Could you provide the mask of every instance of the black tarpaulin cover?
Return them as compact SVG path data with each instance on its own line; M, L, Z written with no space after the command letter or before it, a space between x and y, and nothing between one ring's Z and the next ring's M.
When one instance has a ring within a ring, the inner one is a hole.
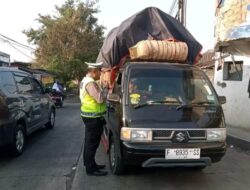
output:
M188 47L188 63L193 64L197 56L200 52L202 48L201 44L198 42L182 24L171 16L167 14L159 9L154 7L150 7L141 11L130 17L124 21L117 27L111 30L104 41L104 43L100 51L96 62L103 62L105 67L113 67L119 64L122 58L129 54L129 48L135 45L139 41L148 39L150 36L157 40L174 39L178 41L182 41L187 43Z

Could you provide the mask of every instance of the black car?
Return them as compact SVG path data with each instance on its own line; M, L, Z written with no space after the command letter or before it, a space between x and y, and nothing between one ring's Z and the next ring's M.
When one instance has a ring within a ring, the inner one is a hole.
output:
M175 166L194 167L201 169L209 165L213 162L219 162L226 152L226 132L224 116L221 104L225 103L225 97L218 97L211 83L205 73L197 67L186 64L182 64L149 62L136 62L134 63L126 63L124 67L120 72L116 80L116 86L113 93L108 95L108 105L106 118L107 124L105 127L102 141L109 156L110 165L112 173L117 174L123 173L126 165L140 165L143 167L171 167Z
M31 133L45 125L48 129L52 129L55 124L55 107L51 99L48 94L46 94L41 84L32 75L28 73L15 68L0 67L0 146L10 145L11 149L15 155L20 155L23 151L25 146L26 138Z

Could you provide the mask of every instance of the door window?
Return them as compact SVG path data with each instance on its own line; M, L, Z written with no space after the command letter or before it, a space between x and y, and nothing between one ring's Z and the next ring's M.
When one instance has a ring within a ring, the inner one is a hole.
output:
M42 87L38 82L38 81L32 78L30 78L30 80L32 88L32 93L37 94L42 94L43 92L43 88Z
M20 93L24 94L28 94L32 93L32 89L29 78L27 77L29 76L21 76L15 75L14 77L17 83L17 86Z

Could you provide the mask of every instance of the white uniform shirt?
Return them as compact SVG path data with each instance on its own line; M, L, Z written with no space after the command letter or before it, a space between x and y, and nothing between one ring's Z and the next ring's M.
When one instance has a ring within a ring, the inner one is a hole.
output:
M80 84L80 90L79 97L82 103L84 93L88 93L91 96L99 103L103 103L105 101L108 91L106 90L102 90L92 78L88 76L84 77Z

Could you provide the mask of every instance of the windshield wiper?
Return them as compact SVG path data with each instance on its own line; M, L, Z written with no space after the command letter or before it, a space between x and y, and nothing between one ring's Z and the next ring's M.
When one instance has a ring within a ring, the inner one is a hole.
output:
M159 104L174 103L180 103L178 101L174 101L160 100L150 100L148 101L144 102L146 103L138 104L134 105L133 108L135 109L146 106L151 105Z
M194 102L187 104L183 104L176 107L176 110L179 110L183 108L197 106L206 105L210 105L214 104L214 102L204 101L197 101L199 102Z

